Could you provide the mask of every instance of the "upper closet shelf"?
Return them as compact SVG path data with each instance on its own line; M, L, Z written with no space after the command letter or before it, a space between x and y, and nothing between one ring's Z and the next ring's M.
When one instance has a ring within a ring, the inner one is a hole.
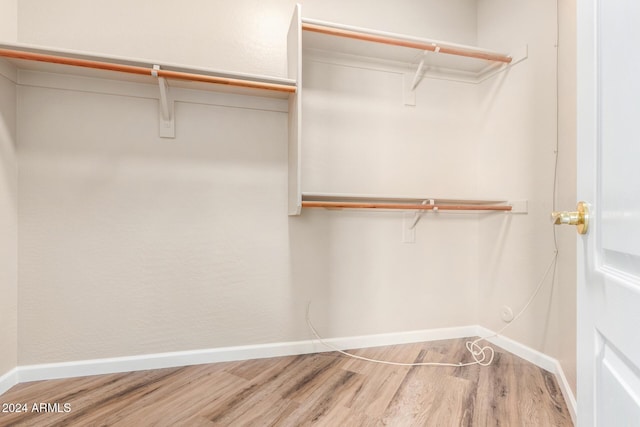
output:
M153 83L156 78L168 79L172 86L203 90L210 90L284 98L296 92L296 80L239 73L235 73L142 60L103 55L97 55L68 50L47 48L29 45L0 43L0 57L4 57L18 69L23 69L73 75L121 80L142 83Z
M415 89L423 77L441 78L473 83L478 83L503 70L527 58L527 45L508 53L501 53L475 47L385 32L304 18L302 18L303 48L309 51L321 51L340 55L355 56L368 60L398 64L413 69L415 74L411 89Z

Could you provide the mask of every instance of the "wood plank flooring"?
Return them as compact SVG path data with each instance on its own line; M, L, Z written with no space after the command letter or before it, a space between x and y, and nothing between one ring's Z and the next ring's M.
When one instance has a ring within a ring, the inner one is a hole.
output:
M346 357L335 352L185 367L18 384L0 397L0 405L27 404L27 411L20 413L0 413L0 426L350 426L572 426L569 413L554 375L495 347L496 352L493 364L487 367L406 367L375 364ZM443 362L469 360L463 339L354 350L360 356L407 362Z

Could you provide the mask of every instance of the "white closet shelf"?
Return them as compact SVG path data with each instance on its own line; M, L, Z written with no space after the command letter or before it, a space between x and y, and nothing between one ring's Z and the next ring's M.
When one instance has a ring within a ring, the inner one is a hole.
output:
M461 211L482 211L486 212L495 211L501 211L515 213L527 213L527 201L522 201L467 199L442 198L411 196L364 195L333 193L302 193L302 208L352 209L406 210Z
M450 79L475 83L479 82L504 69L521 61L527 57L527 47L520 48L509 54L476 47L362 28L304 18L302 18L303 46L307 51L329 52L333 54L352 56L378 61L399 63L409 68L415 68L416 75Z
M153 79L161 77L170 81L172 86L203 90L210 90L248 94L257 94L285 99L297 90L295 80L264 76L230 72L172 64L165 64L161 62L104 55L95 55L90 53L20 44L0 43L0 57L4 58L18 69L22 69L81 76L113 79L141 83L153 83Z

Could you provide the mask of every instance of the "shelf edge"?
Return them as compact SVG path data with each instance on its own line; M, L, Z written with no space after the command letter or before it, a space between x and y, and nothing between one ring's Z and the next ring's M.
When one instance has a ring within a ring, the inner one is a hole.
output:
M500 62L509 64L512 60L510 55L472 46L446 42L375 30L304 18L302 20L302 30L316 32L334 36L352 38L360 40L405 47L442 53Z

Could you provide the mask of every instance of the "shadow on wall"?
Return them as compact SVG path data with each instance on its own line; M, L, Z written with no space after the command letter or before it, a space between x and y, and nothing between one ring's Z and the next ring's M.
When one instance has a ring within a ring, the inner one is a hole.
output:
M288 287L286 116L283 112L182 102L176 104L176 140L161 140L157 134L157 101L139 98L25 87L21 92L19 123L20 142L21 276L20 325L23 363L42 363L284 341L283 330L288 327L287 306Z
M300 217L289 217L289 225L291 306L297 339L308 339L312 337L305 323L306 305L311 300L311 320L322 336L330 338L401 332L473 325L477 324L475 305L477 290L477 214L426 214L417 226L415 243L402 243L404 222L402 212L319 210L305 209Z
M0 131L0 162L2 173L4 179L0 181L5 186L8 198L13 207L17 209L17 173L16 150L17 147L15 131L16 125L16 94L15 85L0 74L0 93L4 99L0 99Z
M310 317L323 320L330 316L328 304L330 300L331 267L329 262L331 247L331 238L329 217L325 215L313 215L313 212L305 212L301 215L289 217L289 252L290 256L288 264L290 269L289 285L291 298L290 303L290 309L289 334L297 340L312 339L312 335L305 322L307 305L311 302Z

